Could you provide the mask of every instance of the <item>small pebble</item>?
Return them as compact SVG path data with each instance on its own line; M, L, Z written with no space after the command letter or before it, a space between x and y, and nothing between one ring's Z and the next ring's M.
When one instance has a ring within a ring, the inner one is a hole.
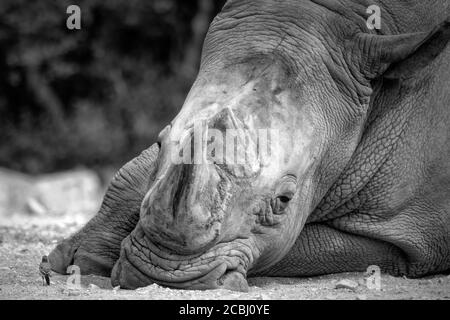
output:
M344 279L342 280L341 280L335 285L335 289L347 289L355 291L358 286L358 283L352 280Z
M367 296L362 294L363 295L358 295L356 296L357 300L367 300Z
M78 290L70 289L67 289L63 290L63 293L69 296L78 296L82 293Z
M90 283L92 284L89 284L88 288L91 290L96 290L100 289L97 285Z

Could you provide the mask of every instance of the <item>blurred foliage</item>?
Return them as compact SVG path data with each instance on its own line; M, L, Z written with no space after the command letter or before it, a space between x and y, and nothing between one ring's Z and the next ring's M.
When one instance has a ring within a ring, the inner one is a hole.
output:
M211 20L224 4L224 0L199 0L195 1L177 0L37 0L1 0L0 5L0 119L0 166L31 173L38 173L66 169L81 165L96 168L104 166L119 166L153 143L158 133L174 116L182 104L189 88L196 76L203 39ZM76 3L81 9L81 30L70 30L66 29L67 7Z

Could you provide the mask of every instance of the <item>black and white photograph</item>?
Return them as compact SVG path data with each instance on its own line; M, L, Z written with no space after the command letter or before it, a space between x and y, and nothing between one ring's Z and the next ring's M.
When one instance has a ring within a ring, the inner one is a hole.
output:
M177 305L163 307L181 320L185 317L226 319L236 317L271 319L282 309L275 301L334 300L450 300L450 0L0 0L0 300L170 300Z

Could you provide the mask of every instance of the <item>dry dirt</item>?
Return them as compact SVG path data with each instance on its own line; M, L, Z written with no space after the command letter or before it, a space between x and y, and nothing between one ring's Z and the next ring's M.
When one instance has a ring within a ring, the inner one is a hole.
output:
M241 293L224 290L204 291L190 291L174 290L154 285L133 291L116 288L112 288L108 278L93 276L82 276L80 289L69 289L66 283L69 276L53 275L51 287L42 286L42 281L38 272L38 266L42 255L46 254L55 246L56 242L76 231L86 222L87 217L82 215L74 215L70 217L16 217L0 220L0 299L172 299L256 299L260 300L277 299L403 299L450 299L450 276L442 275L419 279L396 278L382 273L381 280L381 290L371 290L366 287L365 273L348 273L309 278L296 279L292 278L255 278L249 280L250 289L248 293ZM353 280L359 285L354 289L336 289L336 284L343 279Z

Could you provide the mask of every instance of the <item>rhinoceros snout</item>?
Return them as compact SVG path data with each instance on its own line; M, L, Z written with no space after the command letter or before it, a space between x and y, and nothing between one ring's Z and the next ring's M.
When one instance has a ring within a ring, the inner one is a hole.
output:
M199 255L183 256L170 252L149 240L140 224L135 229L123 242L120 258L116 263L111 274L112 284L127 289L134 289L156 283L163 286L181 289L201 290L214 289L225 289L244 292L248 291L248 286L246 278L247 269L251 266L253 259L252 253L249 251L250 243L235 241L217 244L214 248Z

